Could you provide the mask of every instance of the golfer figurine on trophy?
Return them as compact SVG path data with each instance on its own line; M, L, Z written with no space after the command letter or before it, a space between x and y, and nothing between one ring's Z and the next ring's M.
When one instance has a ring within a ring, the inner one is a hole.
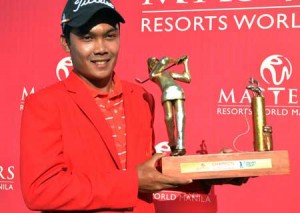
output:
M185 55L177 59L166 57L161 58L163 59L158 59L155 57L148 58L147 62L148 64L149 78L143 81L136 79L139 83L143 83L149 79L154 82L159 86L162 92L161 100L164 110L164 118L167 129L168 136L169 140L169 145L171 149L171 156L180 156L185 154L186 152L184 141L185 118L185 114L184 103L185 97L183 89L176 83L176 80L187 83L190 83L191 79L190 72L188 66L188 57ZM182 73L177 72L169 70L172 66L184 64L184 69Z

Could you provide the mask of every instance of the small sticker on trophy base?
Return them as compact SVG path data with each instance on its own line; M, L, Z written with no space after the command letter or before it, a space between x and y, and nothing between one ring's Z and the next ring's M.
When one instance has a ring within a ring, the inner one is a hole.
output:
M290 173L289 158L287 151L265 151L263 152L244 152L220 154L189 155L179 156L174 157L174 156L162 158L162 173L171 176L186 177L194 179L209 179L222 178L245 177L257 176L274 175L285 175Z
M192 163L181 163L180 168L181 166L181 173L203 172L211 172L216 171L214 172L223 171L237 170L256 169L261 169L272 168L272 160L270 159L254 159L250 160L246 160L238 161L240 160L234 161L219 161Z

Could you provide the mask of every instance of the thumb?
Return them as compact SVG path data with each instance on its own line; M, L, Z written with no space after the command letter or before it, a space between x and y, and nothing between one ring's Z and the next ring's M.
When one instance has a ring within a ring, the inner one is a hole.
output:
M161 158L165 157L167 153L156 153L148 160L147 164L151 166L155 166L156 162L160 160Z

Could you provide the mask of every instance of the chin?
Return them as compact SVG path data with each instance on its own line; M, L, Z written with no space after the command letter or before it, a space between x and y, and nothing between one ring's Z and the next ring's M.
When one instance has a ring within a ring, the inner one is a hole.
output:
M96 73L94 76L94 78L99 80L104 79L110 78L112 76L113 72L111 71L103 71Z

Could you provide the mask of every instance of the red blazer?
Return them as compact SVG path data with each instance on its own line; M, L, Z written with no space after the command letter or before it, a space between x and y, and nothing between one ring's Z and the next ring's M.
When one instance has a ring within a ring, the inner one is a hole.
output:
M154 212L152 201L152 194L138 194L138 179L136 166L150 158L153 152L153 123L154 101L152 96L141 87L127 82L122 81L127 137L127 171L122 171L110 128L104 119L93 98L84 84L75 74L71 73L69 77L65 80L29 96L26 100L22 117L21 132L21 163L21 186L26 205L33 210L82 210L94 210L91 212L115 212L120 210L147 213Z

